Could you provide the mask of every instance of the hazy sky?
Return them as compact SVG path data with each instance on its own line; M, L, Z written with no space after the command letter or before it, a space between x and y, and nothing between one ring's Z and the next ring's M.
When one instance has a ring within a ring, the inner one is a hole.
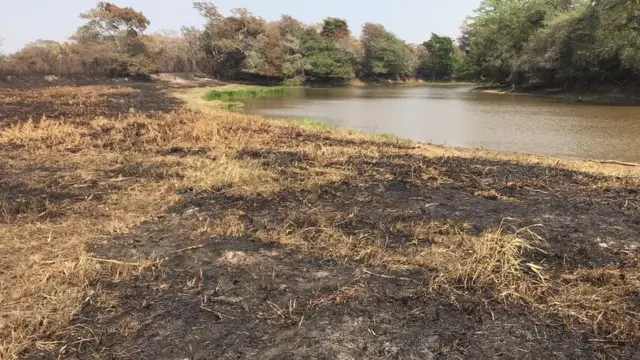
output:
M329 16L346 18L353 32L359 36L361 26L366 22L380 23L403 39L413 43L420 43L428 39L432 32L456 37L459 33L459 28L465 18L479 5L481 0L303 0L217 0L213 1L226 15L231 8L243 7L268 20L278 20L282 14L288 14L305 23L317 23ZM5 52L13 52L29 42L41 39L61 41L68 39L82 22L77 15L95 6L98 0L8 0L0 12L0 36L4 41L0 51ZM119 6L130 6L144 13L152 21L148 32L172 29L178 30L183 25L201 26L204 22L193 8L191 0L111 0Z

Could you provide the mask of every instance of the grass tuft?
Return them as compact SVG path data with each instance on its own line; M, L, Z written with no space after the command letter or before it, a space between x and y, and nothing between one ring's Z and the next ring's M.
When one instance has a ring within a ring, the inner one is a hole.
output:
M271 87L249 86L242 86L229 89L227 87L215 88L204 95L204 99L208 101L216 100L226 102L231 102L254 98L272 96L280 96L285 95L286 87Z
M431 285L432 289L438 290L449 289L457 294L462 290L482 293L484 297L488 296L493 300L504 302L509 301L517 301L532 304L536 303L536 299L547 287L546 276L541 266L527 261L524 256L526 252L539 251L545 242L529 228L520 229L514 232L508 232L502 227L495 230L486 232L480 237L462 235L439 242L422 253L426 265L437 268L437 273Z
M297 120L293 122L297 125L304 127L313 128L321 130L327 130L334 129L334 127L328 124L319 121L308 119L300 119L302 120Z

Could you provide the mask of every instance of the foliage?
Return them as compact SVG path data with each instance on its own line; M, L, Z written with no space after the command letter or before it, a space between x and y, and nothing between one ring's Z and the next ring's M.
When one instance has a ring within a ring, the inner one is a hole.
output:
M418 61L418 56L415 50L410 46L385 29L383 25L367 23L363 28L361 40L364 51L363 73L369 77L399 78L414 77Z
M300 41L300 46L301 54L304 60L304 70L305 76L312 80L325 81L341 81L353 79L355 76L354 57L352 53L348 51L345 43L341 44L328 37L323 36L312 28L308 28L303 31Z
M81 15L87 22L78 29L72 38L73 42L64 43L48 40L39 40L29 44L19 51L7 57L1 69L3 73L28 74L47 74L60 75L96 74L112 76L145 75L154 72L156 68L147 48L146 37L142 34L149 24L149 20L141 13L129 8L122 8L106 2L99 2L96 7Z
M337 40L345 38L350 36L351 34L346 20L337 18L328 18L323 22L321 34L322 36L333 40Z
M462 50L458 49L454 49L453 60L452 73L452 77L456 80L469 80L474 79L475 75L474 69L467 55Z
M442 36L432 33L431 39L423 44L428 53L428 59L426 62L427 66L422 70L424 71L423 76L432 80L441 80L450 78L454 69L454 47L453 40L448 37Z
M99 41L107 39L112 41L122 50L136 41L138 35L142 34L150 24L150 21L141 13L129 7L121 8L113 4L106 2L99 2L96 7L79 16L89 22L79 28L75 36L78 41Z
M507 83L517 86L560 86L569 88L605 85L623 86L636 84L640 72L640 3L633 0L588 1L584 0L484 0L480 7L466 25L463 31L470 63L475 74L489 81Z
M86 21L67 43L43 40L31 44L0 62L0 72L8 74L15 73L70 75L99 75L116 76L147 75L157 72L197 72L228 80L246 80L258 83L281 83L289 85L301 85L307 82L346 83L357 77L391 79L414 79L422 75L444 79L451 76L451 64L445 71L433 68L440 65L425 47L410 45L378 24L365 24L360 39L353 37L347 20L328 16L320 25L306 25L288 15L283 15L279 21L267 21L245 9L234 9L228 14L224 14L211 2L194 2L194 7L206 20L203 28L183 27L180 32L168 31L148 35L143 33L151 23L143 14L129 7L120 7L107 2L99 2L96 7L80 15ZM461 77L466 77L469 70L459 65ZM450 45L454 42L447 37L438 37ZM466 64L463 53L458 60L460 64ZM440 50L434 47L431 52Z
M207 20L203 35L203 45L208 56L211 60L214 75L227 78L240 76L243 72L256 71L246 60L251 58L253 52L258 45L258 37L264 34L266 22L262 19L255 16L245 9L232 9L232 16L226 17L219 13L216 7L211 4L195 3L195 6Z

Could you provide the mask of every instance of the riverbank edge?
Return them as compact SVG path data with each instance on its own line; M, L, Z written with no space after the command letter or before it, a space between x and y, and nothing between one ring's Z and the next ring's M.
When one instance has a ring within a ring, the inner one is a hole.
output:
M427 87L431 86L444 87L449 86L453 87L460 86L478 86L479 84L475 82L457 81L431 81L419 79L393 80L387 79L354 79L347 85L359 87L364 86L396 86L419 87L423 86Z
M376 139L390 140L420 147L424 149L443 153L448 156L475 157L504 160L519 163L537 164L545 166L559 166L567 169L617 176L640 176L640 163L618 161L614 159L597 159L544 156L521 152L515 152L477 148L468 148L428 143L402 138L395 135L386 133L378 134L366 134L357 130L334 126L318 121L310 119L274 119L256 115L245 115L259 118L264 121L276 124L286 123L305 128L312 128L322 131L339 132L359 135ZM207 100L205 95L212 91L225 91L225 87L212 87L194 88L174 92L169 95L183 101L185 108L209 115L222 111L224 112L242 110L245 104L241 101L225 102L217 100ZM243 85L232 84L229 86L241 90ZM516 94L525 96L530 94ZM238 102L242 106L235 106ZM483 91L492 92L488 89Z
M151 80L160 81L182 85L191 84L195 85L202 84L214 84L218 86L232 85L239 86L282 87L294 88L305 87L340 87L381 86L482 86L482 83L470 81L435 81L416 78L398 79L372 78L357 78L349 80L325 81L317 81L309 80L297 82L298 81L261 81L256 79L250 80L237 80L223 81L211 78L202 74L180 73L160 73L149 76Z
M640 94L621 91L620 89L600 90L566 90L560 89L528 90L520 88L516 88L497 85L492 85L488 86L478 86L472 90L484 93L504 95L531 96L562 102L570 103L599 105L620 106L640 106Z

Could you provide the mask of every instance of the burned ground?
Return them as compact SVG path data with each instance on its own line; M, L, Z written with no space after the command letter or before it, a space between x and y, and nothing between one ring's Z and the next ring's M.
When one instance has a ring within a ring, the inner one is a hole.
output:
M227 112L201 113L191 111L143 116L130 114L122 118L10 126L2 134L1 220L3 261L0 314L7 325L2 329L2 338L0 355L34 358L291 359L567 358L635 358L640 327L640 243L640 181L634 169L435 147L338 131L317 130Z
M0 126L15 122L29 120L38 121L42 118L55 119L62 119L68 121L74 121L92 119L99 116L115 118L133 113L142 113L149 114L157 112L169 112L181 103L178 100L168 96L161 85L155 82L137 81L128 82L105 79L101 81L47 82L49 81L15 81L10 83L0 84Z
M61 354L70 358L252 359L317 359L356 358L369 359L492 358L535 359L543 356L561 359L595 359L599 355L632 356L634 348L612 348L589 340L589 335L569 330L560 319L545 318L521 307L509 311L499 306L490 312L480 303L469 301L456 304L434 296L427 290L430 272L422 270L391 271L364 267L358 264L314 259L245 237L209 239L196 250L173 253L191 236L183 227L201 214L170 216L157 223L147 224L131 235L98 247L118 245L125 258L139 252L165 251L166 260L161 267L132 282L101 283L102 295L111 294L119 300L115 305L105 304L102 298L89 298L63 338L70 345ZM34 358L55 358L58 354L33 353ZM112 255L112 251L104 249L96 251Z

